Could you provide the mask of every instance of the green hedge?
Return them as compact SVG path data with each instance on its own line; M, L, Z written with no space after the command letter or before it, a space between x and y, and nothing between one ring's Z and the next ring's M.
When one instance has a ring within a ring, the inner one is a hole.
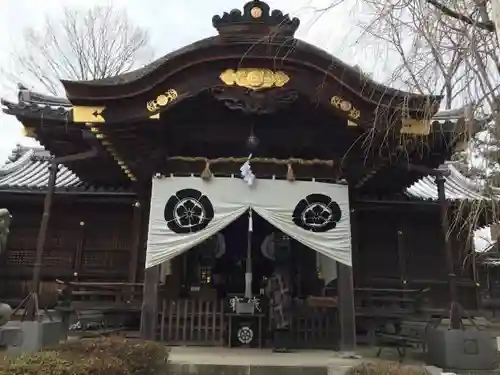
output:
M416 366L405 366L398 363L390 362L377 362L375 363L363 363L359 365L353 367L346 372L346 375L431 375L424 367Z
M37 353L26 354L0 362L0 375L140 375L167 375L168 349L162 344L137 340L130 340L118 338L111 338L107 339L85 339L59 345Z

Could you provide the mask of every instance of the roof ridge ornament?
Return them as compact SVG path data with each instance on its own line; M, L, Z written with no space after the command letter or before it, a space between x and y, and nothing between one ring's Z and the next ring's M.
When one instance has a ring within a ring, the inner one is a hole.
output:
M279 10L274 10L271 12L268 4L259 0L254 0L244 4L243 13L238 9L234 9L229 12L224 12L223 16L215 15L212 20L212 24L218 31L221 36L235 36L239 37L247 35L251 37L260 36L258 37L268 36L272 38L280 37L293 38L300 24L299 18L293 18Z

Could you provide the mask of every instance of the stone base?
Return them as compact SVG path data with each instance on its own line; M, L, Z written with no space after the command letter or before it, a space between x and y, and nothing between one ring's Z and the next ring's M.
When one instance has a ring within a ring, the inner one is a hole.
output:
M23 335L22 330L18 327L0 327L0 347L7 348L11 346L17 346L21 344L23 339Z
M18 352L37 351L47 346L58 344L64 336L64 332L61 321L59 318L54 317L52 321L45 317L40 321L11 321L5 326L2 328L20 330L22 335L21 340L13 345L8 347L8 351L13 352Z
M429 364L445 369L468 370L494 370L497 366L497 346L496 339L492 333L488 331L480 331L476 329L458 330L450 330L446 327L441 326L436 328L429 328L427 335L427 360Z

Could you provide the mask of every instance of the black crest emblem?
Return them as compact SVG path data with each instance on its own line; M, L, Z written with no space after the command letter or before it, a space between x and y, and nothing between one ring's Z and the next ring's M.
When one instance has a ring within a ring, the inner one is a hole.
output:
M293 213L293 222L298 226L306 230L314 232L325 232L335 228L341 217L341 210L338 204L328 196L323 194L310 194L299 202L296 206Z
M164 217L167 223L168 228L174 232L180 234L193 233L205 229L214 217L214 211L213 206L208 197L199 191L194 189L183 189L178 191L170 197L165 206L164 213Z

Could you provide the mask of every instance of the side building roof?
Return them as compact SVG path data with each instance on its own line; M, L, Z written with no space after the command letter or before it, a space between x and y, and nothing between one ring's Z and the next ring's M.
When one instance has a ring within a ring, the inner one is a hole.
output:
M450 200L460 200L465 201L491 199L500 200L500 188L492 187L488 187L489 195L485 191L486 187L482 182L473 180L463 175L456 166L455 162L447 162L438 168L449 173L445 178L445 190L446 198ZM438 200L437 185L433 176L426 176L419 180L408 188L406 191L407 196L424 200Z
M7 162L0 169L0 193L4 192L15 193L43 193L47 189L49 178L49 167L53 156L43 148L39 147L26 147L18 145ZM60 165L56 181L56 191L81 194L123 194L132 195L132 191L120 188L105 188L87 184L81 181L78 176L64 165Z

